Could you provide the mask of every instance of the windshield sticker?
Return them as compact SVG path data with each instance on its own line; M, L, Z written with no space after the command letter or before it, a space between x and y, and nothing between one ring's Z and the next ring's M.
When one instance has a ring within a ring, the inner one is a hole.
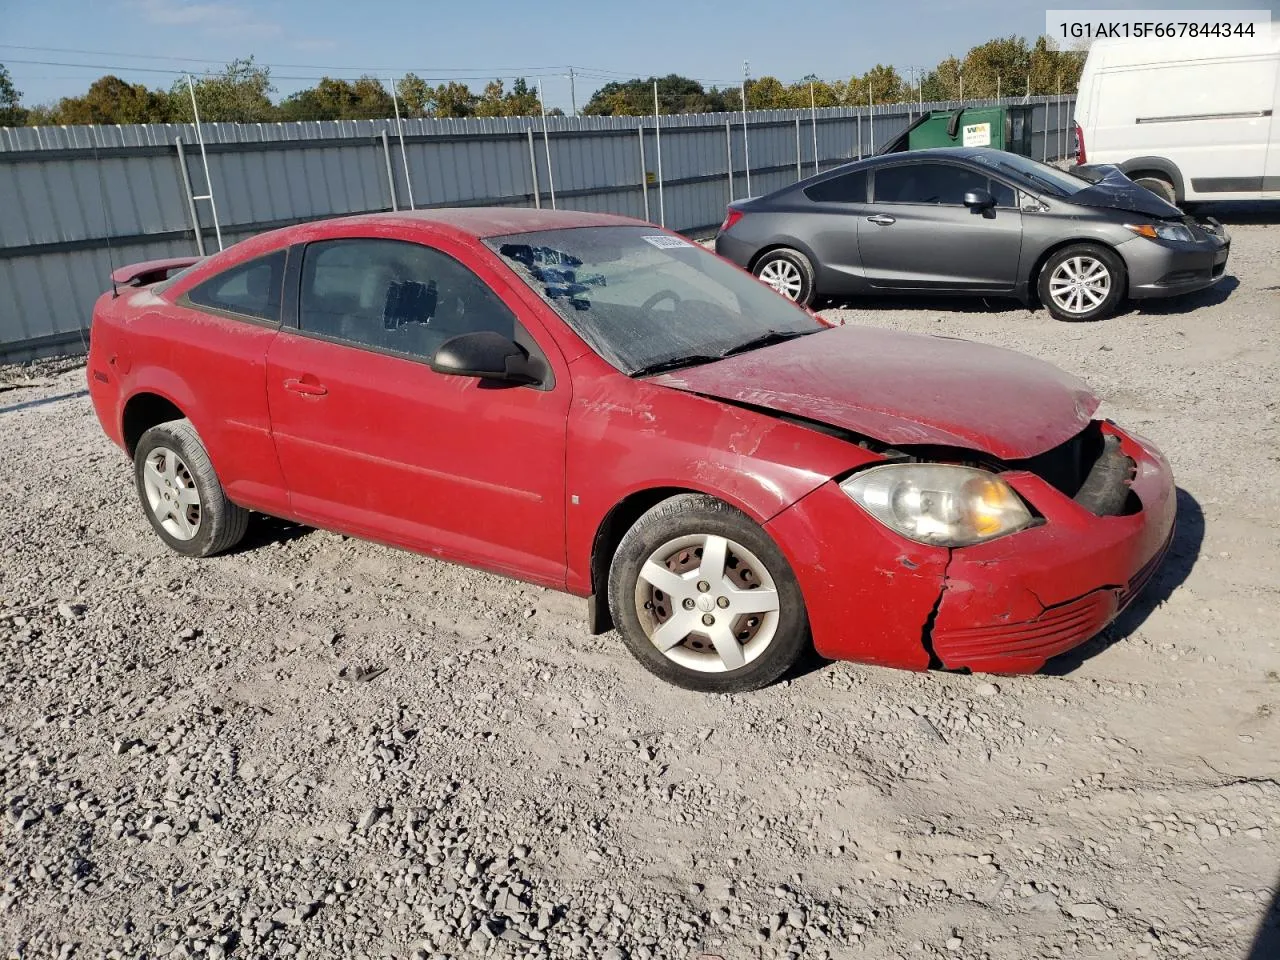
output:
M643 236L642 239L652 245L661 249L665 249L678 248L690 246L689 242L679 237L668 235L656 235L654 236Z

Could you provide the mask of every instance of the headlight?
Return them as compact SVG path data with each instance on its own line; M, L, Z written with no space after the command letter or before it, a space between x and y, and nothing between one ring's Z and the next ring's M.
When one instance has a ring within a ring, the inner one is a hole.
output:
M1171 223L1160 223L1156 224L1125 224L1126 228L1139 235L1151 240L1158 239L1182 242L1195 242L1196 238L1189 228L1183 224Z
M962 466L934 464L887 464L858 473L843 482L840 487L860 506L884 525L910 539L927 544L954 547L976 544L1018 531L1030 524L1033 518L1024 504L1004 481L990 472Z

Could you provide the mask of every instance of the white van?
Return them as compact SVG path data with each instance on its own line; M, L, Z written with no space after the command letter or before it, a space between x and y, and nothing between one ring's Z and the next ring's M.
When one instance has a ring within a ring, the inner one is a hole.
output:
M1257 37L1098 40L1092 45L1080 80L1075 117L1079 164L1115 164L1131 178L1174 203L1280 198L1280 50L1280 24L1256 24Z

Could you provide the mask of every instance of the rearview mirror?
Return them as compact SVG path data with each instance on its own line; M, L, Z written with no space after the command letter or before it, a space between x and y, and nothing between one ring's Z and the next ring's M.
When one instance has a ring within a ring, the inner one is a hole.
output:
M964 196L963 202L965 206L975 211L980 211L995 207L995 201L989 191L984 189L976 189L967 191Z
M490 331L480 331L456 336L444 342L437 350L430 363L431 370L441 374L473 377L516 384L539 384L542 380L539 361L533 359L523 347L498 333Z

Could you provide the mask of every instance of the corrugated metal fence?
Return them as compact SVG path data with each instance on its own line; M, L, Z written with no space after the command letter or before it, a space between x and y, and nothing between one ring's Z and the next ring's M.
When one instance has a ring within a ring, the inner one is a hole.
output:
M399 208L488 204L526 206L554 204L560 208L615 213L658 222L687 233L714 230L730 197L746 197L749 153L751 195L759 195L873 151L919 116L921 106L898 104L879 107L755 112L747 115L749 138L744 144L742 113L662 117L660 155L653 117L548 118L545 139L540 118L433 120L365 121L202 125L218 225L209 202L197 198L209 192L194 125L0 128L0 361L80 351L93 302L108 283L109 264L216 250L218 228L224 245L274 227L318 218ZM1033 156L1051 161L1071 152L1071 99L1033 98ZM923 109L944 109L955 104L923 104Z

